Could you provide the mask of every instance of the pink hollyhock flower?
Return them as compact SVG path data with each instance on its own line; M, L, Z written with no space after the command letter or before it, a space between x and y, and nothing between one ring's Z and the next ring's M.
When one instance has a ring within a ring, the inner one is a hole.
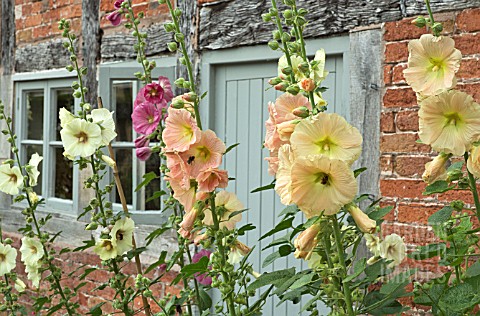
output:
M187 151L191 145L199 141L202 135L200 130L197 125L195 120L188 111L169 108L164 130L162 136L168 150L182 152Z
M191 173L192 177L196 177L200 172L209 168L216 168L222 163L222 157L226 150L226 147L223 141L218 138L212 130L201 131L200 140L193 144L188 151L181 155L186 158L191 167Z
M116 0L114 3L114 4L115 9L119 9L121 8L121 4L126 0Z
M159 86L160 85L163 89L164 93L163 97L166 102L170 102L173 98L174 96L171 85L170 81L167 77L161 76L158 79Z
M161 85L155 82L151 82L153 83L148 84L142 89L144 98L149 102L156 104L160 104L163 100L164 96L164 91Z
M210 286L212 282L212 278L206 273L201 274L197 273L195 277L196 280L201 284L206 286ZM210 258L212 252L208 250L204 249L202 249L192 257L192 263L196 263L200 261L200 259L201 259L206 256L206 257ZM211 269L211 267L208 268Z
M282 141L278 132L276 118L275 104L270 101L268 105L269 115L269 119L265 122L266 132L265 141L264 146L272 152L277 151L285 142Z
M120 24L121 22L122 17L120 13L117 11L115 11L111 13L105 18L110 21L112 25L116 26Z
M138 133L145 135L149 135L153 133L156 129L160 121L160 115L158 111L152 103L143 103L138 106L134 108L133 112L131 116L133 123L134 130Z
M152 153L152 151L150 147L142 147L136 149L136 154L137 158L141 160L141 161L145 161L149 159Z
M198 185L198 190L205 192L213 192L217 188L226 188L228 184L228 174L226 170L222 170L215 168L209 168L200 172L196 178Z
M141 135L141 136L135 139L134 143L136 148L147 147L149 145L150 139L143 135Z

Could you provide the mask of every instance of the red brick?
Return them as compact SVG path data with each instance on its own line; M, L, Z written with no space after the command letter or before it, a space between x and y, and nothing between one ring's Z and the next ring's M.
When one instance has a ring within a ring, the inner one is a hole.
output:
M459 84L457 88L460 90L465 92L471 95L476 101L476 102L480 102L480 83L476 82L478 83L466 84Z
M26 29L28 30L24 30L18 31L16 33L16 41L21 43L30 42L32 41L33 37L33 33L32 29Z
M393 69L393 73L392 80L394 84L402 84L406 83L405 80L403 73L404 69L408 68L407 67L407 64L398 64L400 65L396 65Z
M39 14L35 14L37 15L28 15L25 20L25 26L26 28L38 26L41 24L42 24L42 16Z
M458 77L462 79L467 79L480 78L480 58L476 57L476 58L463 59L458 73L457 74Z
M149 4L147 3L145 4L134 6L132 7L135 15L136 17L139 12L142 12L146 14L148 10L149 6Z
M379 203L381 208L391 206L392 208L392 209L383 219L387 221L394 221L395 219L395 215L396 203L393 201L383 201Z
M479 31L480 29L480 8L474 8L476 9L471 9L465 10L458 14L456 22L457 26L457 28L461 31L468 32L472 32Z
M468 204L473 204L474 202L473 196L471 192L466 190L457 190L453 191L449 191L438 195L438 200L443 201L450 202L454 200L461 200Z
M389 41L396 41L410 39L414 39L418 38L422 35L429 32L424 28L420 28L415 26L410 22L414 19L405 19L400 21L392 22L385 23L384 40Z
M380 191L382 197L391 197L419 199L423 199L426 198L422 194L426 185L423 181L419 180L410 180L388 179L380 179Z
M425 163L431 161L431 157L415 156L397 156L395 159L394 170L398 175L408 177L419 177L423 174L425 167Z
M402 111L397 113L396 120L396 125L399 130L404 131L418 131L419 129L418 116L418 112L414 110L411 110L407 111Z
M385 85L390 85L392 82L392 70L393 66L388 64L384 66L384 81Z
M415 92L410 88L391 88L386 90L383 99L383 105L386 107L412 107L417 105L417 100Z
M455 41L455 47L461 51L464 56L467 55L471 55L478 54L480 51L480 33L475 33L477 34L462 34L452 37Z
M383 113L381 114L380 125L380 129L382 132L391 133L395 132L395 113L393 112L386 112L388 113Z
M418 135L413 133L399 133L397 134L392 134L382 135L380 141L380 151L383 153L429 153L431 150L430 146L423 144L417 143L416 140L418 140Z
M427 205L419 203L400 203L398 206L398 221L406 223L414 223L427 224L429 217L443 207L443 205Z
M61 10L60 13L60 18L73 19L71 18L81 17L82 12L81 7L81 5L73 5L75 6L71 6L66 10Z
M430 228L423 226L399 225L392 223L385 222L382 226L382 234L385 236L394 233L402 237L406 244L415 245L425 245L433 242L436 240L433 232Z
M34 14L39 14L45 10L45 7L42 2L34 2L33 4L32 2L31 11L30 10L29 14L36 13Z
M406 61L408 57L408 43L406 42L393 42L395 43L390 43L386 44L385 49L385 62L389 63Z
M380 162L381 172L390 173L394 172L393 171L393 156L391 155L382 155L380 158Z
M33 37L36 39L48 37L51 33L51 26L49 25L45 25L47 26L39 26L34 28L33 31Z

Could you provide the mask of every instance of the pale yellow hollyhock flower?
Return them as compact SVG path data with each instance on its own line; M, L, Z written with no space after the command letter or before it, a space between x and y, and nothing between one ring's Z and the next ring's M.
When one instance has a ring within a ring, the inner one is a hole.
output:
M361 152L362 137L359 131L354 127L347 123L345 119L339 115L334 113L326 113L322 112L310 119L303 120L298 124L291 136L290 142L291 142L293 151L296 156L319 155L323 155L332 159L336 159L344 161L348 164L353 163L359 156Z
M380 256L387 260L392 260L393 262L389 264L389 267L394 267L399 265L405 259L406 255L406 246L404 242L403 238L396 234L393 234L386 236L384 240L380 243L379 247L380 251Z
M294 160L294 155L289 144L286 144L281 146L278 153L279 165L276 176L275 190L280 197L281 201L285 205L291 204L291 170Z
M413 90L426 96L434 95L444 89L452 89L455 85L455 74L459 69L462 56L460 51L454 48L454 40L448 37L436 37L430 34L424 34L418 39L410 41L408 47L409 51L408 68L404 70L404 75L407 83L411 86Z
M436 181L442 180L446 180L448 176L447 173L446 166L445 168L446 163L451 156L450 154L441 153L431 161L425 164L425 170L422 176L423 181L430 184Z
M19 193L19 189L23 188L23 177L20 168L17 166L10 167L10 164L4 164L0 166L0 191L4 192L4 193L12 195L16 195Z
M61 128L65 128L66 125L72 121L75 117L73 114L66 109L65 108L61 108L59 111L60 124Z
M375 255L373 256L379 256L380 252L380 239L377 235L371 234L364 234L364 237L366 241L366 245L369 250Z
M305 213L308 218L322 214L329 215L336 214L343 206L352 201L356 194L358 189L357 182L353 173L345 162L335 159L330 159L324 156L311 156L307 157L297 157L292 167L291 176L292 181L291 186L291 190L292 202L296 204Z
M314 80L315 84L317 85L323 81L326 77L328 75L328 71L325 71L325 57L326 57L324 48L317 51L315 55L314 60L317 64L311 69L310 78Z
M228 262L233 265L240 262L244 256L246 256L251 250L252 249L240 241L236 240L232 246L230 248L230 252L228 256Z
M290 56L290 57L292 65L292 70L295 75L296 79L299 80L305 78L305 76L298 68L299 65L303 62L303 58L300 58L302 57L295 55ZM284 55L279 59L278 66L278 76L284 79L286 78L286 75L282 73L282 69L283 69L289 66L288 63L287 59L285 55Z
M8 273L16 267L16 259L17 253L16 249L10 246L11 245L6 245L0 244L0 276L2 276Z
M34 153L31 157L25 169L29 177L29 183L32 187L37 185L38 177L41 174L38 170L38 166L43 159L44 158L37 153Z
M480 106L474 102L472 97L466 93L454 90L442 92L442 93L436 96L432 96L424 100L421 104L419 112L419 136L422 142L431 146L435 151L439 152L450 153L456 156L462 156L466 151L470 149L472 143L480 133Z
M115 160L113 160L110 156L104 155L102 155L102 159L107 165L113 169L114 168L116 164Z
M480 178L480 147L476 146L473 146L471 150L470 155L467 161L467 167L468 171L474 175L475 177Z
M60 132L63 145L65 151L64 155L67 157L73 157L77 156L86 157L91 156L102 144L102 133L100 126L94 123L91 123L81 119L75 118L64 127Z
M113 113L103 107L102 109L94 109L87 117L87 119L91 118L95 124L98 124L101 128L101 132L102 140L103 144L107 146L117 135L115 131L115 124L113 118Z
M24 237L22 239L22 244L20 249L21 255L21 260L27 265L32 265L40 261L43 257L45 253L42 245L40 241L34 238Z
M353 204L349 204L347 208L349 213L350 213L361 232L370 234L374 232L375 232L376 228L377 225L375 220L369 218L367 214L366 214L356 205L352 203Z
M17 278L15 282L15 285L14 286L17 291L17 292L22 293L25 291L26 287L26 285L21 279Z
M133 245L132 241L133 237L134 228L134 221L130 218L123 218L118 220L115 224L111 230L110 235L112 237L112 241L116 244L117 250L117 255L121 255L128 251L132 249Z
M233 212L238 211L244 210L245 208L243 204L234 193L232 193L225 191L221 191L216 194L215 200L215 209L220 215L220 225L219 225L221 229L226 228L229 230L233 230L237 222L239 222L242 218L242 214L238 214L233 217L229 219L229 217ZM211 211L210 209L205 209L203 223L210 226L214 224Z
M117 248L116 244L114 240L106 239L102 239L98 240L95 246L93 251L99 256L101 260L107 260L116 258L118 253L117 252Z
M39 271L41 264L40 262L35 262L31 264L26 264L26 266L25 270L27 273L27 279L31 280L32 282L33 287L38 288L40 283L41 278L41 274Z
M309 227L304 231L300 233L294 241L294 245L296 249L294 256L295 258L299 259L299 258L307 260L311 257L312 253L318 242L317 236L320 231L320 225L317 223Z

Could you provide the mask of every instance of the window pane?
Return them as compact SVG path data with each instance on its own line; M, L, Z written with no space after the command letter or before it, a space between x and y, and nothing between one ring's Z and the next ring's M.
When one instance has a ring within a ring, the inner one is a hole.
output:
M131 205L132 203L132 193L135 188L133 187L132 174L132 157L133 149L115 149L115 159L119 172L119 174L122 185L127 203ZM115 203L121 203L117 190L115 190Z
M125 82L113 81L113 100L114 108L116 119L117 130L118 136L116 137L116 141L127 142L133 142L132 127L132 121L131 116L133 109L133 82Z
M158 154L153 154L146 162L146 173L155 172L158 176L160 165L160 159ZM146 186L145 191L145 200L146 200L153 196L155 192L160 191L160 179L158 178L153 180ZM160 197L151 201L145 203L145 210L160 210L161 206L161 202Z
M44 101L44 97L43 90L39 91L31 91L26 93L26 105L27 127L27 139L38 140L43 140L43 123Z
M31 157L34 153L38 153L41 156L43 156L43 146L41 145L29 145L25 146L25 151L26 155L24 158L25 163L28 163ZM43 159L38 166L38 170L40 171L40 174L37 181L37 185L34 188L35 193L39 194L37 195L42 195L42 191L43 183L42 179L43 175L42 171Z
M73 192L73 162L63 156L63 148L54 148L55 158L55 189L54 196L58 198L71 200Z
M56 121L56 140L59 141L61 140L60 133L61 128L60 126L60 122L58 114L60 109L64 108L71 112L72 113L74 113L74 98L72 94L72 90L70 89L58 89L60 90L55 90L55 98L56 102L54 110Z

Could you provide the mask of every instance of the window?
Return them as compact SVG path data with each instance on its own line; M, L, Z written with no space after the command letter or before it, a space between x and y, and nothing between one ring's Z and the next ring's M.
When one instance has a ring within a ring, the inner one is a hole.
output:
M15 131L18 137L17 143L22 164L27 163L33 153L37 153L44 157L39 166L40 174L38 181L38 185L34 188L35 192L46 200L46 208L72 213L76 210L77 202L73 200L73 196L78 196L78 171L73 162L63 157L63 149L60 134L60 124L58 116L59 109L63 107L74 113L78 102L72 95L71 83L73 79L55 79L32 82L28 81L16 83L16 94Z

